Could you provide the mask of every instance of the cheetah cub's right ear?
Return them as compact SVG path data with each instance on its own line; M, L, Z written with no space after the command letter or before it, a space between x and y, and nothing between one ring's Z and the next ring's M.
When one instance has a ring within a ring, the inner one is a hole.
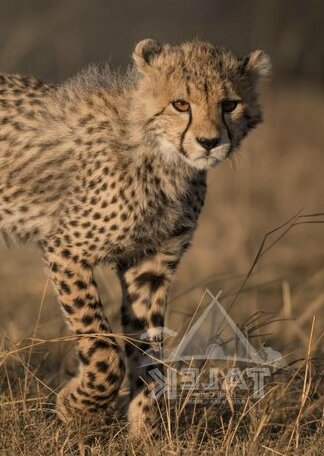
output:
M146 73L150 68L154 59L160 55L164 47L159 43L152 39L146 39L141 41L137 44L133 53L133 58L138 68L142 73Z

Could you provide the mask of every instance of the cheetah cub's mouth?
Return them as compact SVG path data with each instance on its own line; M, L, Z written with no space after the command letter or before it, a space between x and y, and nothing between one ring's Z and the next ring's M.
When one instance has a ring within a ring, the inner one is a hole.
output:
M231 144L227 134L225 134L221 141L219 145L210 149L203 149L193 153L191 155L189 163L199 169L209 169L215 166L225 160L229 156L231 148Z
M191 166L201 170L207 170L212 168L219 164L229 157L231 150L231 144L228 138L224 138L224 142L210 150L206 150L198 147L196 151L191 154L190 157L185 155L171 143L171 142L164 138L159 139L159 148L165 159L169 162L173 162L174 164L175 159L179 157L179 155Z
M262 120L261 112L257 97L258 82L270 72L270 62L268 57L263 51L257 50L244 57L237 57L232 52L209 43L195 41L176 45L162 45L151 39L138 42L133 55L139 76L136 94L137 111L143 116L144 134L150 144L157 144L159 151L167 161L173 162L180 157L191 166L200 169L210 169L227 158L236 150L247 133Z

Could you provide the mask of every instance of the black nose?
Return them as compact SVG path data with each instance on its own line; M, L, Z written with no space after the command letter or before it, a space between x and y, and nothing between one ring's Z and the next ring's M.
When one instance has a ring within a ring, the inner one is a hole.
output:
M220 143L221 138L219 137L209 138L201 137L197 137L196 139L198 143L202 146L207 150L213 149L215 147Z

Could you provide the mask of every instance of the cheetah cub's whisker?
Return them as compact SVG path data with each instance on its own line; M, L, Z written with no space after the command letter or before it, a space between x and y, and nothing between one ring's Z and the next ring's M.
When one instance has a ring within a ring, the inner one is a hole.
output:
M163 326L168 294L178 263L191 241L205 197L206 187L206 171L233 154L247 133L262 120L257 98L258 81L269 72L269 58L261 51L255 51L243 58L236 57L231 52L208 43L195 41L176 45L161 45L153 40L144 40L137 44L133 54L134 65L125 75L115 74L106 67L92 67L60 86L43 83L33 78L16 75L0 75L0 228L6 237L11 236L21 241L33 240L42 249L64 314L71 330L79 336L77 346L80 363L78 375L69 382L58 395L57 412L62 419L69 419L78 413L91 415L107 407L117 394L124 377L125 369L120 347L111 333L111 329L103 310L93 272L95 266L104 261L116 268L123 289L122 322L125 334L139 342L125 345L130 385L129 423L132 435L139 436L142 430L153 433L157 427L158 409L154 395L155 382L142 362L144 351L156 346ZM144 333L151 335L152 345L139 337Z

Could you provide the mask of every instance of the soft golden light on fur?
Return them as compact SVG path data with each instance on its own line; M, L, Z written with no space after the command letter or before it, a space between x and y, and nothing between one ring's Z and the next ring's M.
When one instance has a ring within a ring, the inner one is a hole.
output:
M135 73L137 86L132 99L133 110L131 115L136 121L143 118L143 132L136 133L139 144L146 138L148 150L152 151L152 145L158 145L155 153L160 155L167 165L182 160L192 168L203 170L208 170L226 159L238 150L241 143L251 130L262 121L261 107L258 102L258 85L270 64L269 59L264 52L258 51L253 52L244 57L237 57L230 51L210 43L197 41L182 43L178 45L160 44L151 39L137 43L134 53ZM197 138L216 141L208 143L214 147L205 148Z
M190 111L190 104L184 100L177 100L173 102L172 103L173 107L178 111L182 112L186 112Z
M1 132L0 163L0 232L22 241L32 239L40 246L63 311L71 330L78 336L76 341L80 367L77 373L56 396L56 411L61 420L68 421L79 414L91 420L97 412L106 410L115 399L124 380L126 366L128 371L130 392L128 414L130 436L136 437L147 431L148 436L155 435L159 427L159 406L153 393L157 384L140 361L143 354L142 345L126 343L124 356L104 312L93 270L101 262L107 262L118 270L122 291L121 321L124 334L137 337L144 332L150 336L149 348L156 352L156 339L161 335L169 291L177 266L190 243L204 202L206 190L206 171L228 158L251 129L261 121L261 111L257 101L257 76L265 71L267 60L259 51L243 59L209 43L194 41L174 46L160 44L152 40L144 40L137 45L134 52L135 67L123 74L113 74L108 67L92 67L61 86L45 84L31 77L0 75L0 128ZM232 115L224 116L220 108L223 99L223 109L230 112L240 99L240 106Z

